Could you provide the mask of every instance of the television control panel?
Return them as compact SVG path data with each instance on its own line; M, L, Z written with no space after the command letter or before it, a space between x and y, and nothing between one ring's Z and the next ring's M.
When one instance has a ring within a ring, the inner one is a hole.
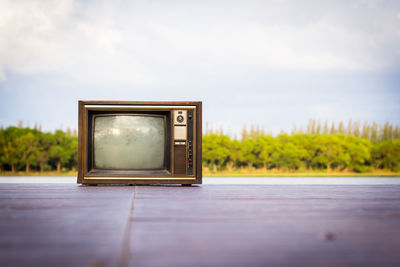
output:
M194 174L193 164L194 156L194 145L193 147L194 139L194 109L189 109L187 110L173 110L173 121L174 143L174 174L181 175L186 175L190 176Z

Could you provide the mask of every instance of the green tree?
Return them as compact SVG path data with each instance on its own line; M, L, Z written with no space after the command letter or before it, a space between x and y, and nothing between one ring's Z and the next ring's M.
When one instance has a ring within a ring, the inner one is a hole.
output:
M37 162L38 142L38 138L31 132L29 132L25 134L16 139L16 143L17 145L16 149L19 156L19 161L22 166L25 166L25 170L28 174L29 173L31 165L35 164Z
M393 131L393 139L400 139L400 130L399 126L396 126L394 130Z
M327 122L327 119L324 123L323 130L323 134L329 134L328 120Z
M348 122L347 133L347 135L352 135L353 133L353 123L351 118Z
M353 127L353 133L355 137L359 138L361 134L360 131L360 123L359 121L355 121Z
M378 124L375 122L373 122L371 127L370 129L371 133L370 134L370 138L371 142L376 143L378 142Z
M300 154L297 147L292 143L281 143L281 145L278 149L273 152L271 157L272 159L273 164L275 165L277 169L290 170L296 170L303 166Z
M311 123L312 123L311 126L311 134L314 134L312 135L316 134L316 121L313 119Z
M50 148L49 152L49 156L50 160L54 162L56 166L57 172L60 172L62 166L69 162L71 156L70 145L70 140L62 130L56 130L54 134L55 142L55 144Z
M314 155L312 159L312 163L315 169L325 169L329 170L339 168L345 168L348 164L349 158L344 152L344 135L321 135L316 137L313 141L315 144L315 150Z
M50 159L54 160L56 163L57 168L57 172L60 172L61 170L61 166L67 163L69 159L70 154L63 146L59 145L55 145L51 147L49 153Z
M317 135L321 134L321 124L320 120L318 120L316 128L316 133Z
M353 136L348 136L346 139L346 151L350 158L348 168L353 171L358 172L363 172L372 170L368 166L370 165L371 157L370 151L371 149L371 144L369 140L357 138Z
M69 155L70 160L69 165L72 170L72 171L76 171L76 169L78 161L78 140L75 136L71 136L70 138L68 151L70 152L70 157Z
M8 165L11 169L12 172L15 172L20 159L17 151L18 147L17 144L16 139L23 134L23 130L19 128L15 127L8 127L7 129L3 130L1 130L0 141L0 161L2 165Z
M334 122L332 122L331 129L330 130L330 134L336 134L336 131Z
M361 137L365 139L371 140L370 133L370 127L367 122L365 122L362 128L362 130Z
M247 139L248 138L248 134L246 125L243 125L242 130L241 138L243 139L241 139L242 141Z
M271 167L272 161L272 154L276 149L276 139L270 135L260 135L256 140L255 144L254 145L254 150L253 152L255 153L256 159L255 163L257 167L263 166L264 170L266 170Z
M255 152L256 139L254 138L247 138L247 139L241 142L240 151L240 157L241 165L246 164L248 168L252 168L254 163L256 162L256 150Z
M219 167L221 169L227 162L232 161L231 155L230 150L231 152L231 140L229 136L223 135L213 134L203 136L203 162L206 162L207 165L211 165L215 172Z
M338 131L337 132L341 134L345 134L346 132L345 127L344 129L344 125L342 121L339 122Z
M39 164L40 172L43 172L45 164L47 164L50 158L50 150L52 146L56 143L54 136L50 133L40 133L39 136L39 148L37 152L37 159Z
M392 138L393 127L392 126L389 122L385 122L384 124L381 140L384 141L391 140Z
M400 140L389 140L378 144L374 144L372 151L372 158L375 168L379 168L386 169L393 171L400 171Z

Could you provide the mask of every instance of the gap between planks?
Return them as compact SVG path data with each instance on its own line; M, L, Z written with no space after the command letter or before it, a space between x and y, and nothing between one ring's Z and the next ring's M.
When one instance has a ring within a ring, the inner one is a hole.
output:
M131 257L130 246L132 231L134 217L135 203L138 187L134 186L133 198L132 199L131 206L126 225L123 235L122 244L122 250L120 255L118 259L117 266L120 267L124 267L129 266L129 262Z

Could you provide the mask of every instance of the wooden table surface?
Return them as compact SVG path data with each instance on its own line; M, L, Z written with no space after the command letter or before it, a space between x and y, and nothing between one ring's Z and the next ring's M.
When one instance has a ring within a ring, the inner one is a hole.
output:
M169 266L173 267L208 266L381 266L400 266L400 185L206 185L189 187L171 186L106 186L88 187L71 184L10 184L0 184L0 266Z

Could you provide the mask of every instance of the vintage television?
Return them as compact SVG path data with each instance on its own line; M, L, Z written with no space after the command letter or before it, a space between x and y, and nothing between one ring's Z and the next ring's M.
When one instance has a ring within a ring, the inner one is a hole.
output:
M163 102L121 101L79 101L78 152L78 172L77 183L89 185L106 184L176 184L189 185L202 183L202 102L189 102L185 101Z

